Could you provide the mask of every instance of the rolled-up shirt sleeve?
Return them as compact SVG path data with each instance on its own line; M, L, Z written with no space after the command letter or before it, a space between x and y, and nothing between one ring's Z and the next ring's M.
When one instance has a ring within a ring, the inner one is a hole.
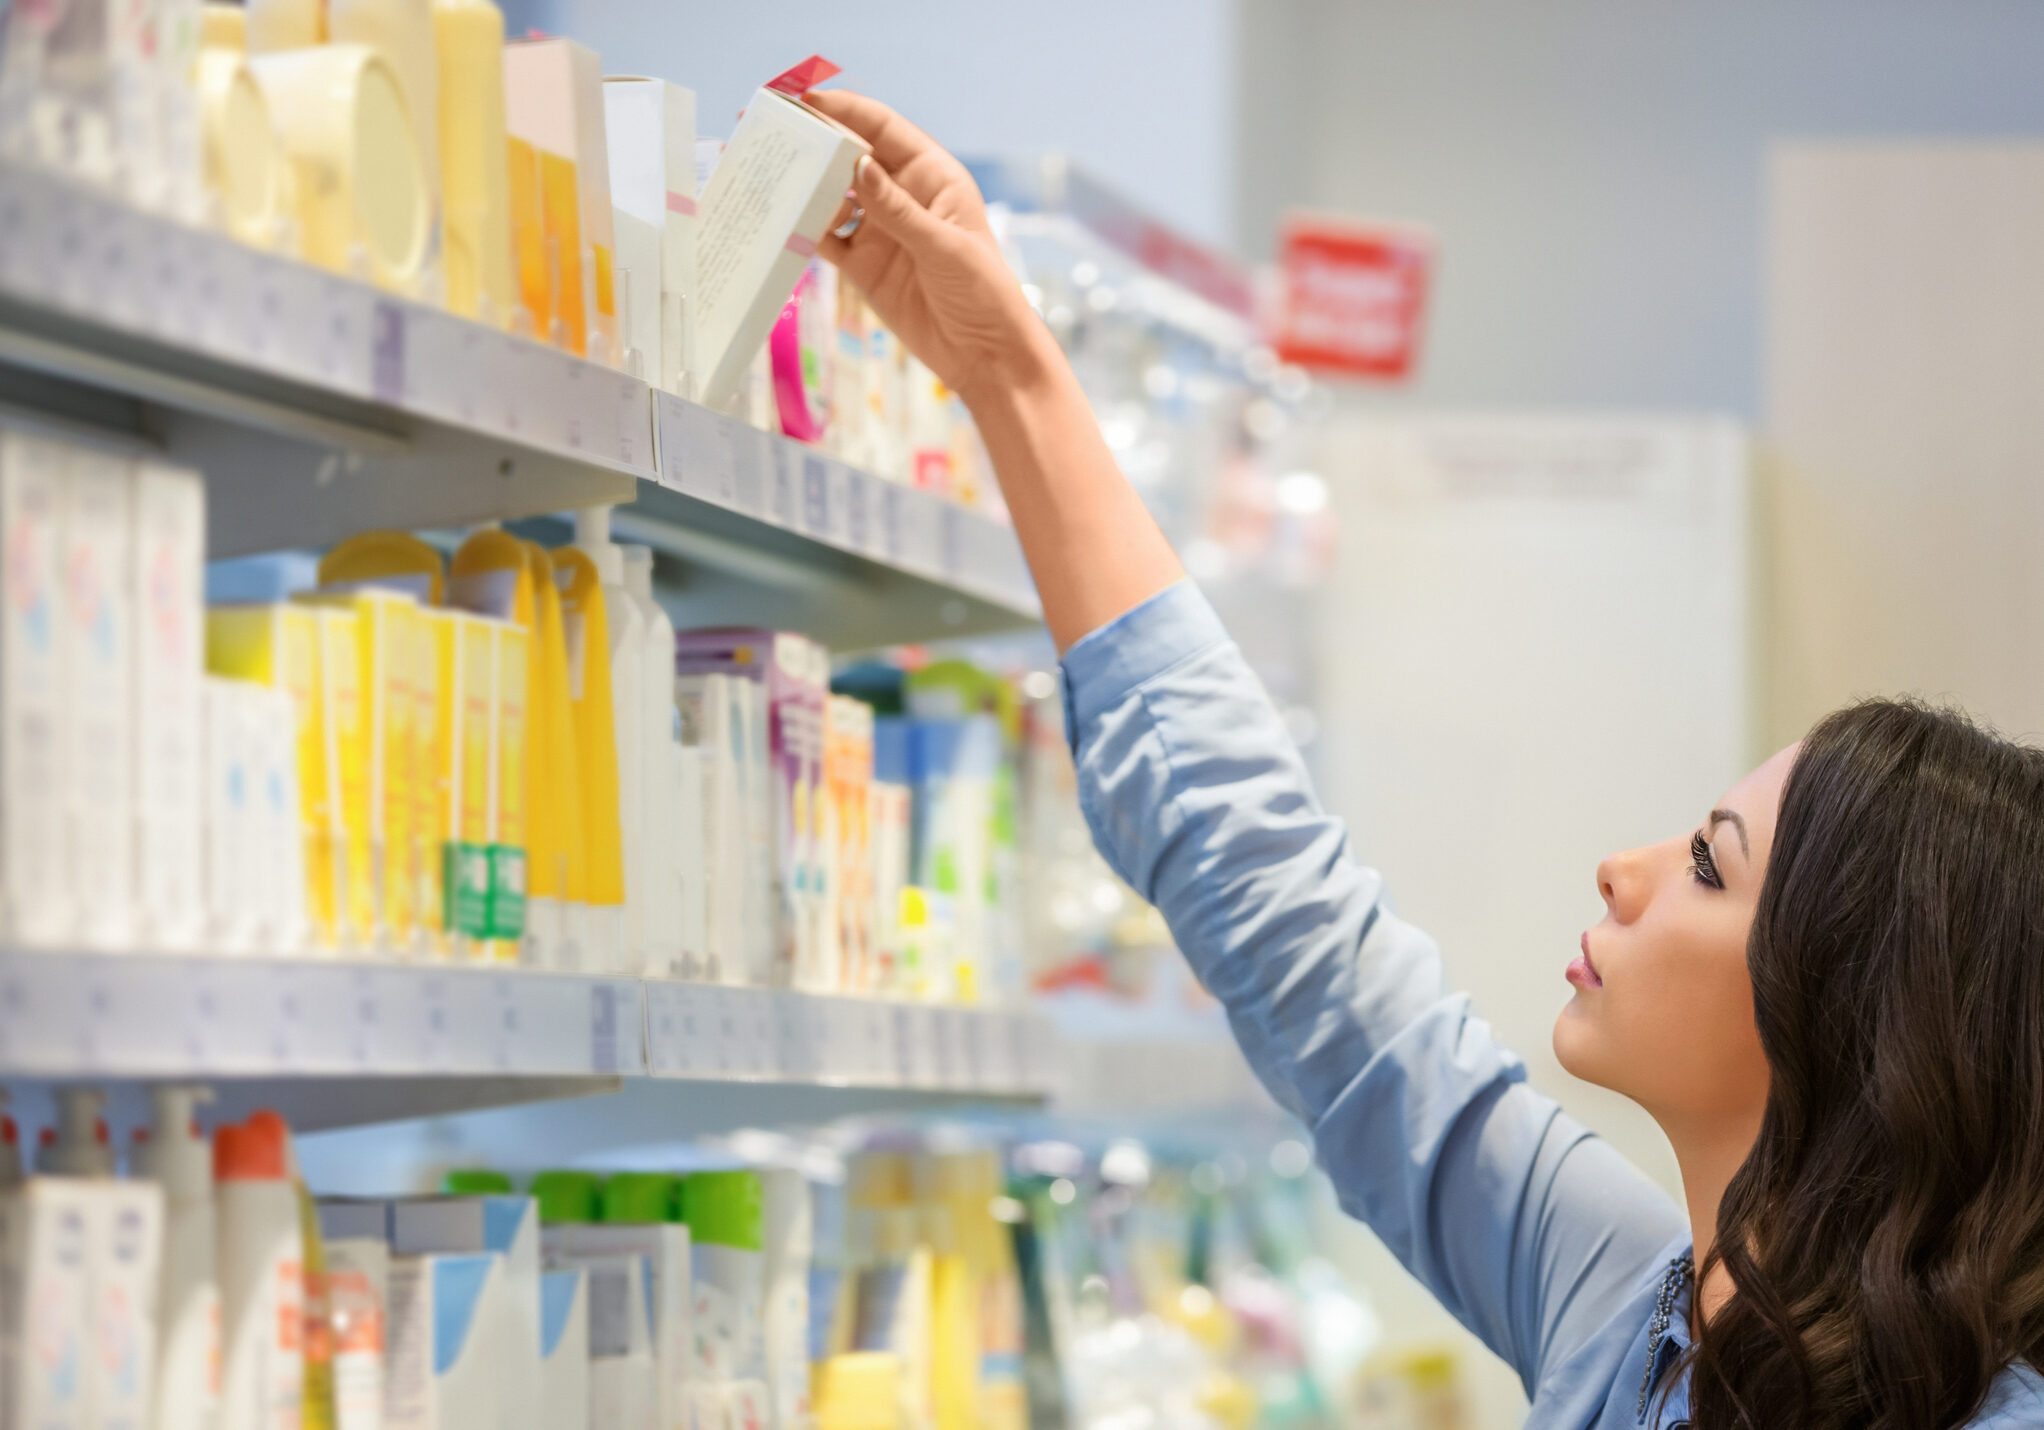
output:
M1518 1370L1527 1388L1602 1322L1684 1226L1676 1205L1618 1154L1526 1084L1524 1066L1450 988L1435 944L1388 910L1379 875L1351 858L1344 824L1321 809L1298 751L1259 683L1198 589L1183 581L1079 641L1064 658L1066 712L1082 807L1102 854L1132 887L1157 906L1201 982L1221 1003L1258 1077L1280 1103L1307 1125L1345 1210L1366 1222L1445 1306Z

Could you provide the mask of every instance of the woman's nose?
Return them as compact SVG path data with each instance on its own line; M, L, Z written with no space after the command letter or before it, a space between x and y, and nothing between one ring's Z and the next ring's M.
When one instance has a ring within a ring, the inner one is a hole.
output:
M1637 849L1609 856L1600 862L1597 871L1599 893L1612 917L1621 923L1631 922L1645 908L1650 888L1648 849Z

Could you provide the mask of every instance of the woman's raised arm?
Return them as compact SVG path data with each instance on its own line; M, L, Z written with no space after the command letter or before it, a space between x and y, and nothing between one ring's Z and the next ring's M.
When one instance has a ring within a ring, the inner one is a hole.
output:
M844 91L817 91L807 102L868 139L876 162L862 162L853 193L866 215L849 238L827 237L820 249L854 281L901 341L964 399L985 441L1044 607L1046 623L1060 652L1180 578L1178 559L1112 458L1077 379L995 245L978 188L962 164L913 125L875 100Z

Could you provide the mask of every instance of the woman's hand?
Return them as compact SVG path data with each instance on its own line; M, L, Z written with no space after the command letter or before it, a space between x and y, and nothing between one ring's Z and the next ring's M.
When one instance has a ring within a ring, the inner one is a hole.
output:
M888 107L854 93L809 93L808 103L866 139L873 153L858 169L853 198L866 214L850 238L825 237L818 250L851 278L904 345L965 399L988 451L1041 598L1046 623L1060 651L1181 577L1179 564L1139 498L1116 467L1088 401L1046 326L1030 307L995 243L978 189L962 164Z
M981 395L1026 384L1043 371L1046 358L1059 362L1053 341L1023 296L992 235L981 194L965 167L915 126L878 101L847 91L812 91L805 102L865 138L873 155L860 163L852 192L865 217L848 239L826 234L818 250L854 281L881 318L911 351L972 406Z

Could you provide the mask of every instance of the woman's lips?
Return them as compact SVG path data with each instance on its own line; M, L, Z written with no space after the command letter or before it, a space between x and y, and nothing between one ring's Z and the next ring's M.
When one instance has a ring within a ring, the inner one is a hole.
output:
M1602 988L1602 981L1591 958L1587 932L1581 937L1581 954L1568 965L1566 972L1567 980L1576 986L1587 989Z

